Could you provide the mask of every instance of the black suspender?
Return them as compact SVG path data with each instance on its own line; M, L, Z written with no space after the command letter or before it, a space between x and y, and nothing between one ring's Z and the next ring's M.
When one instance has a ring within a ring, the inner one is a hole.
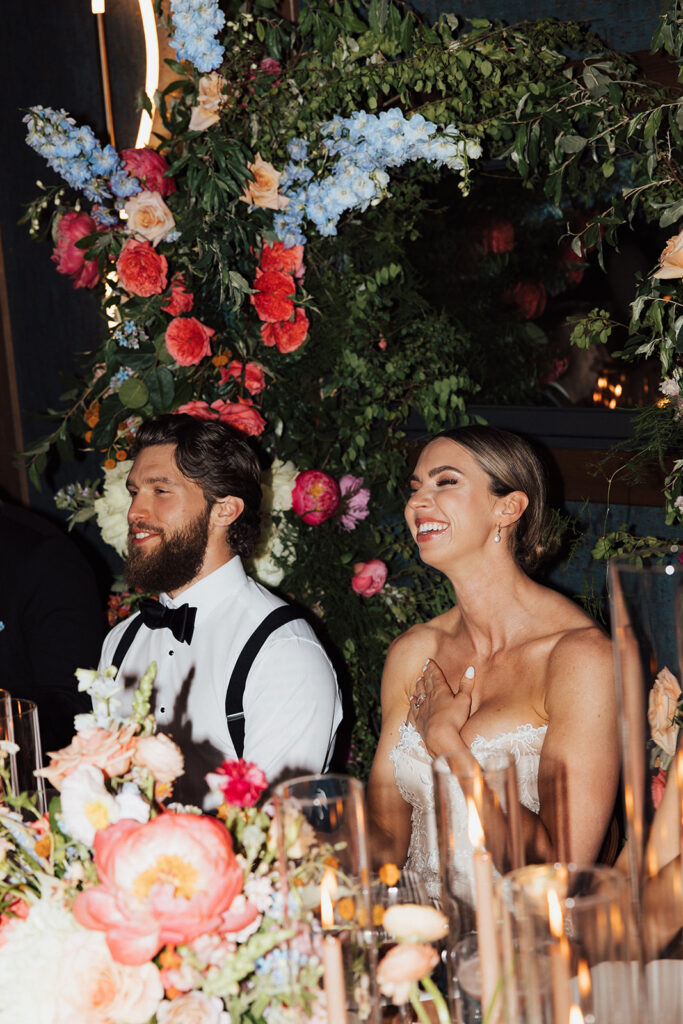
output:
M225 702L225 710L228 730L238 758L242 757L244 751L245 731L243 699L247 679L253 663L265 642L272 633L287 623L304 617L295 607L285 605L275 609L267 615L248 639L237 660L227 686ZM113 659L113 664L119 669L143 622L141 616L137 615L127 626L118 644Z
M245 737L245 719L243 705L243 698L246 682L253 663L265 642L271 634L286 623L304 617L297 609L288 604L275 609L264 619L252 634L246 643L238 658L229 681L225 701L225 710L229 733L238 758L243 757Z

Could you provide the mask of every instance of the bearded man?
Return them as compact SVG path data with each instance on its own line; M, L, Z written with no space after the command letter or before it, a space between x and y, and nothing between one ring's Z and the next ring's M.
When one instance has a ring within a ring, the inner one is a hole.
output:
M145 599L140 612L116 626L105 639L99 666L117 665L124 690L124 712L130 709L133 690L152 661L158 663L152 705L159 727L178 743L185 757L185 777L176 784L175 798L199 804L206 795L204 776L224 760L242 756L260 766L271 783L296 774L321 772L327 768L342 712L334 669L307 622L297 612L248 576L241 561L251 555L259 535L261 490L259 463L245 436L226 425L181 414L155 417L140 425L127 484L131 497L129 512L129 553L123 568L128 586L159 593L159 600Z

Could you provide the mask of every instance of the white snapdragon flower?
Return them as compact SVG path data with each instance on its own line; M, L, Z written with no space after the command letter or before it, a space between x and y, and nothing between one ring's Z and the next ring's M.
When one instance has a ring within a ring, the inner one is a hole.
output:
M97 727L109 729L115 720L115 713L122 703L116 696L123 688L121 684L116 681L117 670L116 666L110 666L101 672L97 670L83 669L77 669L75 673L78 681L78 688L80 692L87 692L91 699L93 707L93 712L88 714L80 714L75 717L75 727L77 731Z

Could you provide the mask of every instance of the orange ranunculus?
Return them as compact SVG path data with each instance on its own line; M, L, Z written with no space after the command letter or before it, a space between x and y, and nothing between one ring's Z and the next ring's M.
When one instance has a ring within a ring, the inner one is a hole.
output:
M659 258L660 265L658 269L652 276L661 279L672 279L683 278L683 232L680 233L670 238L667 243Z
M197 365L204 357L212 355L209 342L215 331L203 324L195 318L183 318L179 317L173 319L169 324L165 333L165 342L167 350L179 366Z
M269 163L263 160L258 152L253 163L248 163L247 167L253 177L253 181L247 183L244 193L240 198L248 204L274 210L280 210L285 208L290 201L278 192L281 174Z
M250 295L250 302L255 308L260 319L271 323L286 320L292 315L294 308L292 297L295 292L295 284L292 276L278 271L267 271L257 274L254 284L255 291Z
M301 345L308 335L309 321L302 307L296 307L294 320L286 320L270 323L264 323L261 328L261 336L265 345L269 347L276 346L281 353L286 354L293 352Z
M168 265L165 257L157 253L149 242L130 239L123 248L116 263L116 268L120 284L124 289L137 296L147 297L161 293L166 286Z
M108 946L115 960L127 964L141 964L150 960L167 943L178 945L190 942L206 932L216 930L222 925L223 917L242 888L242 870L235 856L228 830L216 819L198 815L165 813L144 824L126 818L96 834L94 841L94 860L100 883L78 894L73 909L77 921L85 927L106 933Z

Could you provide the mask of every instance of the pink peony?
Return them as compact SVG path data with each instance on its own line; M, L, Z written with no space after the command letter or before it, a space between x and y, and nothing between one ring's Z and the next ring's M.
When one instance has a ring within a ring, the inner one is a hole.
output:
M84 212L68 212L60 218L57 228L56 243L51 258L57 265L57 272L73 277L73 288L93 288L99 282L99 272L97 260L85 260L85 250L76 247L75 243L88 235L98 231L98 226L94 219Z
M296 350L307 337L309 326L309 321L303 309L299 307L295 310L294 320L285 320L278 322L272 322L264 323L261 328L261 336L265 345L269 347L276 346L281 353L286 354Z
M183 774L184 764L183 754L178 746L167 736L161 733L138 738L133 759L133 764L147 771L153 777L154 781L164 784L169 784Z
M161 293L166 288L168 263L165 257L157 253L149 242L130 239L123 248L116 263L116 269L120 283L124 289L137 296L147 297Z
M255 395L261 393L265 388L265 375L262 367L256 363L252 362L243 363L237 360L233 360L226 366L220 368L221 383L225 383L234 378L240 382L244 381L244 385L251 395Z
M77 921L86 928L106 932L108 946L115 960L127 964L143 964L156 955L164 944L184 944L222 925L223 916L242 887L242 872L233 850L230 835L222 823L206 816L165 813L145 824L125 819L96 834L94 842L94 860L100 883L78 894L72 909Z
M330 475L318 470L310 470L301 473L297 476L292 493L292 507L295 513L301 517L303 521L310 525L319 525L334 515L340 500L340 493L338 484Z
M178 365L185 366L197 365L204 358L211 355L211 350L209 342L215 331L202 323L194 317L188 318L177 317L170 321L165 333L165 341L166 349Z
M206 401L197 399L193 399L175 409L175 414L187 414L199 419L212 420L218 419L218 412L211 409Z
M56 752L49 752L50 762L48 766L38 770L36 774L48 779L52 786L60 790L64 779L83 764L92 765L102 771L109 778L122 775L129 769L136 750L137 740L135 733L136 726L132 724L112 732L101 728L85 729L77 732L68 746Z
M220 792L225 802L240 807L253 807L257 802L262 792L266 789L268 784L265 774L255 763L246 761L242 757L238 760L226 761L214 772L210 773L205 776L206 783L212 791Z
M387 565L381 560L375 559L365 563L355 563L354 568L354 576L351 581L351 586L354 592L360 596L367 598L373 597L383 589L388 573Z
M132 148L120 151L127 172L137 178L143 188L150 191L159 193L164 197L171 195L176 191L176 185L173 178L164 176L169 167L164 157L154 150L145 148L139 149Z
M262 248L259 264L260 271L279 271L287 274L291 274L298 279L304 275L303 255L304 247L298 244L287 249L281 241L275 241L272 247L265 242Z
M266 422L249 398L238 397L235 402L227 402L221 399L214 401L210 406L217 412L219 419L246 434L252 436L258 436L263 432Z
M343 512L340 518L340 524L342 528L348 531L354 530L359 522L369 515L368 505L370 497L369 489L363 487L363 477L355 477L350 474L344 474L339 482L340 490L342 500Z
M187 289L182 275L176 275L171 282L171 294L166 305L161 306L162 310L173 316L177 316L192 310L194 301L194 294Z
M250 302L255 308L260 320L272 323L288 319L294 313L294 304L292 300L296 287L292 276L278 271L266 271L257 274L254 284L255 291L250 295Z

